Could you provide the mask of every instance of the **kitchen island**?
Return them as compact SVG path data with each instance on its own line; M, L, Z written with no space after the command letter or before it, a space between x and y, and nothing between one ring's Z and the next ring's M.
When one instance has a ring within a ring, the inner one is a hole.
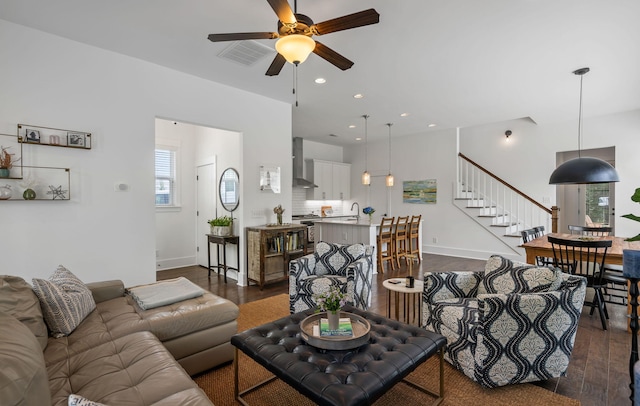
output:
M376 240L381 219L380 217L374 217L371 222L367 216L358 219L352 218L323 218L315 221L315 242L323 241L344 244L348 244L361 243L374 246L376 250L373 260L374 262L374 273L377 273L377 245ZM418 246L420 251L419 254L422 259L422 229L423 221L421 220L419 228L419 241Z

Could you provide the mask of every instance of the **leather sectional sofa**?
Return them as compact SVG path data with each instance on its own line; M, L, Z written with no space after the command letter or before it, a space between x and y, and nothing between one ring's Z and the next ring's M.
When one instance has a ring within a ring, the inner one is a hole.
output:
M103 405L211 405L210 400L189 377L233 359L233 348L228 341L237 331L238 308L234 303L207 292L199 297L148 310L142 310L126 292L122 281L101 282L85 285L91 290L96 306L69 335L58 338L49 336L39 301L31 286L22 279L14 276L0 276L0 388L0 397L2 405L67 405L72 394Z

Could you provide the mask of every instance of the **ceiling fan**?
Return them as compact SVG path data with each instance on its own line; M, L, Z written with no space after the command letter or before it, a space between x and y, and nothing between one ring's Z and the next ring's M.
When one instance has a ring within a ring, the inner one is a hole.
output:
M278 16L278 32L225 33L221 34L209 34L208 39L213 42L260 39L279 39L275 46L278 52L267 71L265 75L272 76L278 75L286 62L288 61L296 65L304 61L311 51L342 70L349 69L354 63L348 59L318 41L314 41L311 37L378 23L379 15L374 9L370 9L314 24L313 20L306 15L298 14L292 10L287 0L266 0ZM298 54L299 49L305 50ZM297 10L297 3L293 6Z

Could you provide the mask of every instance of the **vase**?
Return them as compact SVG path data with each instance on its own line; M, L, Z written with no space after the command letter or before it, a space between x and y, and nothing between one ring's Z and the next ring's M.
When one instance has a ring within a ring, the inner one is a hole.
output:
M9 178L10 176L10 169L6 168L0 168L0 178Z
M24 200L34 200L36 197L36 193L33 189L29 188L28 188L23 192L23 196Z
M340 311L338 310L336 311L327 311L327 316L329 328L331 330L337 330L339 327Z
M0 200L7 200L11 198L12 194L11 188L10 185L6 185L4 186L0 186Z
M369 220L370 225L372 222L372 215L374 214L368 214Z
M277 214L277 223L278 225L282 225L283 224L282 221L282 214Z

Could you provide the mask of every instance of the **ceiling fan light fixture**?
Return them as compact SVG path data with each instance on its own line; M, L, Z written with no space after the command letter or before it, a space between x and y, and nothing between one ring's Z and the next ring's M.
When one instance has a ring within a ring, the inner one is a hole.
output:
M290 63L297 65L304 62L310 54L315 48L316 44L314 40L306 35L296 34L292 34L280 38L275 45L276 50Z

